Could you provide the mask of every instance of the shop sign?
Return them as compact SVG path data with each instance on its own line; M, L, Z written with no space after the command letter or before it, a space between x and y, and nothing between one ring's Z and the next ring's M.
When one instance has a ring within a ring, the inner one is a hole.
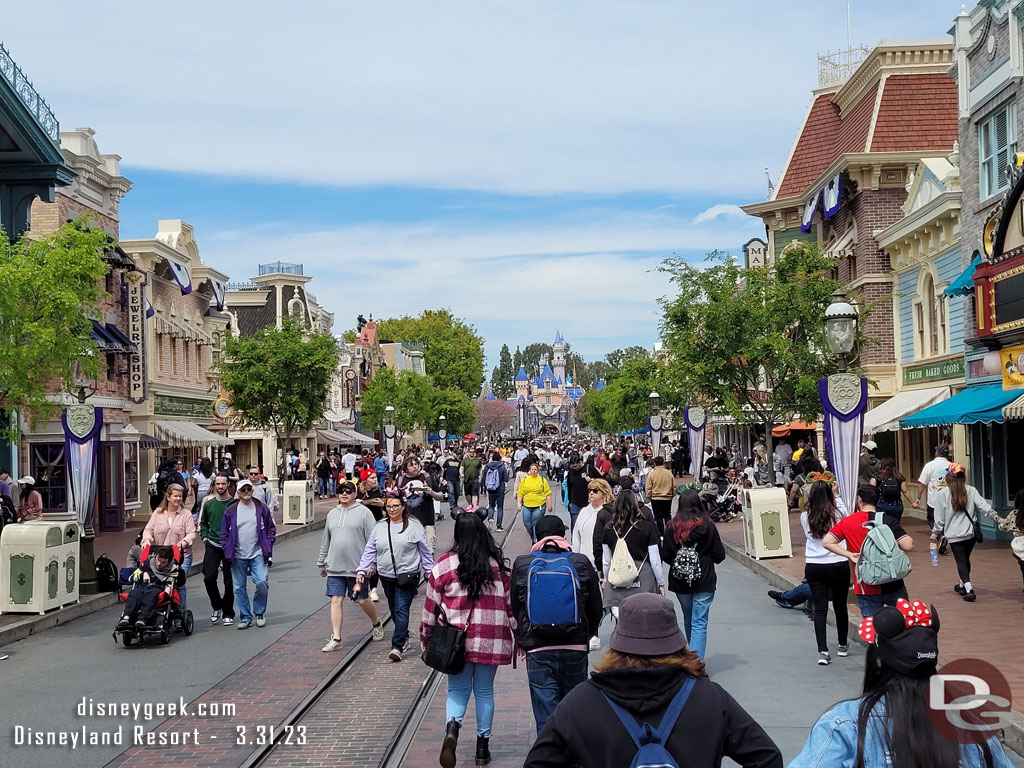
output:
M208 400L175 397L162 395L154 395L154 415L203 417L208 418L211 412L212 401Z
M128 356L129 388L129 398L136 403L142 403L146 398L146 375L144 342L146 317L145 282L143 273L131 271L126 273L127 281L128 338L135 346L136 352Z
M1003 390L1013 389L1024 387L1024 345L1003 348L999 352L999 360L1003 381Z
M747 268L760 268L767 265L767 243L760 239L754 238L747 242L743 247Z
M960 378L964 376L964 362L962 356L954 359L941 362L904 368L903 373L903 384L913 384L956 377Z

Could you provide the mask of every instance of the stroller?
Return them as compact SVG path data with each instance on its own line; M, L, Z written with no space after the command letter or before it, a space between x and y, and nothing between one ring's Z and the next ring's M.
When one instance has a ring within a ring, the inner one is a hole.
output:
M182 610L180 606L181 599L178 588L184 584L185 574L180 570L169 598L161 586L134 580L131 591L138 589L160 589L153 619L143 627L130 623L124 624L119 622L112 634L115 644L119 638L124 646L128 647L137 641L141 646L150 636L159 636L161 644L169 644L171 634L178 632L190 637L194 629L194 617L190 609ZM171 547L173 561L180 566L182 559L179 547ZM140 563L149 562L150 546L141 550ZM122 581L125 569L122 569Z
M723 491L719 492L719 488L714 484L706 483L703 490L699 494L701 499L704 503L711 519L716 523L720 522L727 523L732 522L738 514L741 503L740 486L739 482L733 481Z

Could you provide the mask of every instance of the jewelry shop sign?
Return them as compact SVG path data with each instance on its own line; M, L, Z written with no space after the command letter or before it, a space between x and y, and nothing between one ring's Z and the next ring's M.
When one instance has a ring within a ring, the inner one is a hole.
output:
M142 403L146 398L146 380L144 343L146 315L145 296L145 278L143 273L132 271L127 273L128 337L135 346L135 352L128 357L129 384L129 398L136 403Z

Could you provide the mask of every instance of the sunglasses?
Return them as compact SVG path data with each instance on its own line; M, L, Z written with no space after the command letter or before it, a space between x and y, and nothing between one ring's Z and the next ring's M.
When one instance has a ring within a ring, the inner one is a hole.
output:
M355 489L351 488L342 488L340 489L339 490L339 494L345 494L356 493Z
M600 493L600 490L596 489L588 489L588 493L591 494L595 494Z

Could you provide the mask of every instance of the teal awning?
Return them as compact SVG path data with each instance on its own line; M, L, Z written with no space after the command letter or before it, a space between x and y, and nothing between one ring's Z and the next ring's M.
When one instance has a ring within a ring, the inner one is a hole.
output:
M963 272L944 290L944 294L948 296L963 296L972 295L974 288L973 276L976 266L980 264L983 260L980 255L975 255L971 262Z
M1002 408L1020 395L1020 391L1003 391L1001 383L967 388L947 399L900 420L900 429L935 426L950 424L1000 423L1004 421Z

